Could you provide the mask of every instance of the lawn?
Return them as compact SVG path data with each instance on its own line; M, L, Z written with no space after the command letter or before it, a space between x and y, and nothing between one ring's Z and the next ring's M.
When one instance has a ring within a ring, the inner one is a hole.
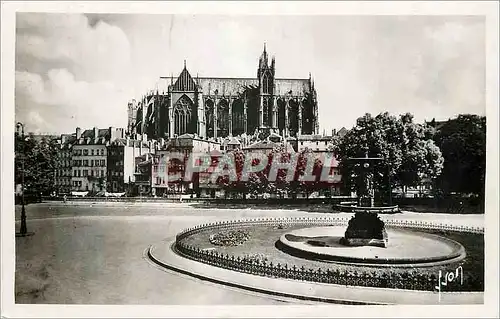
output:
M458 266L462 266L463 270L464 282L467 282L467 286L459 286L458 281L452 286L446 287L450 290L484 291L484 236L480 234L465 233L436 230L418 230L449 238L462 244L466 250L467 255L465 259L459 262L446 265L419 267L387 266L383 267L363 266L305 259L290 255L276 248L276 243L281 235L292 230L303 228L303 225L286 226L285 230L272 225L238 227L238 230L246 232L249 236L248 240L237 246L222 246L211 244L210 237L227 231L227 229L203 230L182 240L187 244L205 250L216 251L220 253L242 258L252 256L256 256L274 264L302 267L315 270L319 268L326 269L361 273L374 271L381 275L385 273L400 274L411 272L438 276L440 269L443 274L449 271L455 271Z

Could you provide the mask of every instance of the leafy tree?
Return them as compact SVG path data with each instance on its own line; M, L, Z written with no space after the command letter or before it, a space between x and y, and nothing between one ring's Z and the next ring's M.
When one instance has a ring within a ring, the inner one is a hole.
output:
M24 162L24 185L25 193L42 194L48 195L55 190L54 175L56 167L58 150L58 145L54 138L46 137L36 137L31 133L23 137L17 133L15 135L15 184L22 184L23 160Z
M228 153L228 156L224 156L215 158L212 158L212 167L215 168L219 165L219 160L227 161L229 159L234 159L234 164L236 171L236 181L231 181L229 176L219 176L216 182L224 191L225 189L225 194L232 193L236 193L243 194L243 198L246 198L246 195L249 190L245 182L241 181L245 158L242 150L237 149ZM232 163L227 162L222 164L226 168L231 165L232 167Z
M444 158L444 165L443 172L437 182L437 184L442 191L446 193L454 192L468 194L472 193L484 197L485 179L486 155L486 118L483 116L464 114L446 122L440 127L436 129L436 133L434 137L435 142L440 148Z
M337 143L335 143L333 148L340 162L339 168L343 177L344 191L356 190L359 195L364 188L366 169L363 165L349 160L353 157L379 157L384 160L370 162L370 170L373 174L374 187L382 195L389 192L389 180L392 186L400 186L404 188L408 186L415 186L427 180L434 180L442 171L443 159L439 150L431 139L433 130L426 125L414 123L412 115L408 113L402 115L398 118L386 112L373 117L369 113L358 119L355 126Z
M322 171L323 167L323 162L321 158L317 156L309 149L306 149L298 154L296 174L294 180L291 184L291 190L294 195L299 192L305 194L307 198L314 192L329 187L328 183L320 181ZM311 181L301 181L301 177L305 175L308 168L308 161L314 160L312 174L316 178Z

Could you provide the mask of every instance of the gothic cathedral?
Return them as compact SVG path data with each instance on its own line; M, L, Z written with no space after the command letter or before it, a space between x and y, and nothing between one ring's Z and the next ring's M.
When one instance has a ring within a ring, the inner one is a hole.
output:
M319 134L317 97L313 79L309 78L295 79L275 78L275 57L269 61L265 46L260 58L256 78L240 78L192 77L185 65L175 82L173 77L160 77L161 81L168 83L164 92L152 91L139 102L131 101L128 106L128 132L133 133L146 134L152 138L170 138L187 133L195 134L203 138L213 138L243 135L251 135L261 131L273 132L283 136L295 136L303 134Z

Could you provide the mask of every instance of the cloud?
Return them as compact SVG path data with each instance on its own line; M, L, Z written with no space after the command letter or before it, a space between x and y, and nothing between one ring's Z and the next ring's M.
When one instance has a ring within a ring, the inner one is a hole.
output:
M124 112L127 101L131 96L127 93L134 84L129 80L134 78L130 69L130 44L124 32L119 28L100 21L91 27L86 16L79 14L50 14L24 13L17 16L16 56L16 120L25 120L28 129L45 131L55 129L59 132L72 132L76 126L85 127L103 126L126 126L126 116ZM36 111L32 110L36 105Z
M155 88L160 76L179 75L185 58L192 76L256 77L258 59L265 41L270 55L276 55L276 77L305 78L312 72L318 93L320 130L353 126L356 118L367 112L375 113L387 111L395 114L413 112L417 121L435 118L444 119L463 113L485 114L485 84L484 19L473 17L419 16L275 16L155 15L114 14L100 15L19 13L17 17L16 72L16 118L24 118L43 130L53 129L59 132L73 131L75 126L126 126L126 104L129 99L138 99L147 91ZM40 118L27 116L35 108Z
M123 110L128 100L128 96L111 82L96 82L76 81L73 75L67 69L51 69L45 77L27 72L16 72L16 112L17 120L23 121L29 130L46 132L52 130L59 132L72 132L76 126L87 128L96 126L103 128L110 126L123 126L126 120Z
M85 71L87 76L97 73L101 75L115 74L130 62L130 45L124 32L119 28L101 21L91 27L86 16L79 14L55 14L23 13L18 15L17 23L16 54L29 55L40 59L53 60L68 59L81 67L81 71Z

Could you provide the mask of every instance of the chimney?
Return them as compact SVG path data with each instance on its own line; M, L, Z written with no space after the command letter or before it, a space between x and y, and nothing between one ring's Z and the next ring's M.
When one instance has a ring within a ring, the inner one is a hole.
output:
M335 136L336 134L336 129L333 129L332 132L332 136Z
M64 145L66 141L67 136L64 134L62 134L61 137L61 144Z
M116 138L116 129L113 127L109 127L109 139L110 141L114 141Z
M93 130L93 136L96 140L98 137L98 131L97 127L94 127Z
M80 139L81 137L81 129L82 128L78 127L76 129L76 139Z

